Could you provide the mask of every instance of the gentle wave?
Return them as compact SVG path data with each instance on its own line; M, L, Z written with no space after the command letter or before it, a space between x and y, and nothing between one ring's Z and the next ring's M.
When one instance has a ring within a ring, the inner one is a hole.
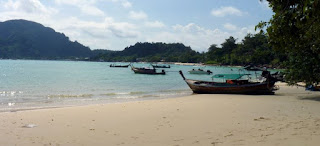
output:
M186 90L180 89L182 90L161 90L158 92L164 92L177 93L182 93L190 90Z
M89 98L93 96L93 94L82 94L78 95L66 94L67 95L61 94L57 94L59 95L49 95L46 97L51 98L88 98L89 96Z
M17 94L21 94L24 92L20 91L0 91L0 96L15 96Z
M125 95L139 95L144 94L147 92L137 91L135 92L125 92L111 93L99 94L102 96L110 96Z
M159 95L153 95L148 94L148 95L134 96L119 96L112 98L115 99L132 99L145 98L160 97Z

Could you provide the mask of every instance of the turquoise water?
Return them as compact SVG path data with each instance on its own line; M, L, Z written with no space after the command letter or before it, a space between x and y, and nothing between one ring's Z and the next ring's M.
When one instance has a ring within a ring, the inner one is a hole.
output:
M48 61L20 60L0 60L0 111L6 111L27 109L68 106L121 102L178 97L192 94L192 92L183 80L177 71L182 70L187 78L206 80L211 80L211 75L190 75L187 71L197 67L193 66L171 65L171 69L164 69L169 72L165 75L150 75L136 74L129 68L111 68L108 66L112 63L104 62ZM238 68L208 66L202 69L213 71L215 74L222 73L238 73ZM145 67L149 66L149 64L135 63L134 66Z

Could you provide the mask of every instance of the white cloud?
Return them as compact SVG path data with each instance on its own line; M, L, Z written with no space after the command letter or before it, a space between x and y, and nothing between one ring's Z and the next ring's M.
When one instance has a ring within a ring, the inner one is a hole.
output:
M145 26L150 27L156 28L160 28L165 27L165 24L161 23L163 22L157 21L151 22L149 21L145 23Z
M24 19L38 22L42 22L42 24L47 24L51 20L51 16L57 14L59 10L44 5L38 0L9 0L5 2L0 2L0 21L12 20L13 19Z
M124 0L123 2L122 0L122 5L124 8L128 8L132 7L132 4L128 1Z
M77 7L81 10L82 13L87 15L94 16L104 16L104 12L101 10L96 6L95 6L97 2L96 0L55 0L56 3L60 5L69 5Z
M71 5L78 6L82 4L92 5L96 4L97 0L56 0L54 1L58 4L66 4Z
M103 16L104 14L105 13L96 7L88 5L81 5L80 8L82 12L88 15L95 16Z
M134 38L139 36L139 31L137 31L137 27L133 24L126 22L115 22L113 18L108 17L108 18L105 19L106 27L108 29L112 32L115 36L123 38Z
M125 8L131 8L132 7L132 3L127 0L111 0L112 2L119 3Z
M237 30L237 26L229 23L225 23L227 24L224 24L224 28L228 30L235 31L233 30Z
M211 13L213 16L219 17L223 17L227 15L231 15L242 16L243 12L236 8L229 6L227 7L222 7L218 9L212 10Z
M129 14L129 18L131 19L138 20L147 19L148 17L148 15L142 11L137 12L133 11L130 11Z
M19 12L31 14L35 14L36 13L42 15L48 14L52 14L57 12L57 10L49 7L45 7L39 0L10 0L8 1L3 3L3 5L4 9L13 12Z

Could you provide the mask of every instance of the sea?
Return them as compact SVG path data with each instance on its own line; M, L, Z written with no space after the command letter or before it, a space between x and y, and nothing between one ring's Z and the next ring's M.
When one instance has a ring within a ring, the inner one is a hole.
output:
M242 71L240 67L208 66L186 65L178 65L170 64L171 68L165 68L166 75L157 75L135 74L130 67L126 68L112 68L108 66L111 64L124 65L130 63L124 63L73 61L55 61L33 60L0 60L0 112L10 112L14 111L47 108L63 107L113 103L137 101L180 97L193 94L178 72L180 69L184 73L186 78L211 81L212 75L197 75L188 73L189 70L200 68L206 70L211 70L213 74L228 73L238 73ZM136 67L151 67L149 63L133 63L132 65ZM157 69L160 71L163 69Z

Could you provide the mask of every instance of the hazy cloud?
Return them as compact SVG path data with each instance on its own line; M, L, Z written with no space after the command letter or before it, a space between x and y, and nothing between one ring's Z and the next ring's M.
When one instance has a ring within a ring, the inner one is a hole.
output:
M129 18L131 19L138 20L147 19L148 18L147 14L142 11L136 12L134 11L130 11L129 14Z
M104 14L105 13L96 7L87 5L83 5L79 7L83 13L88 15L95 16L103 16Z
M104 14L104 12L97 7L98 6L95 6L97 2L96 0L55 0L56 3L60 5L64 5L63 4L74 6L79 8L83 14L94 16L103 16Z
M132 3L127 0L110 0L113 2L119 3L125 8L131 8L132 7Z
M232 31L237 30L237 26L229 23L227 23L223 25L225 29L230 30Z
M115 36L123 38L131 38L138 37L139 33L140 34L135 25L127 22L115 22L113 18L108 17L108 18L105 19L106 27L108 29L112 31Z
M123 7L125 8L129 8L132 7L132 4L128 1L125 0L121 2Z
M236 8L229 6L227 7L220 7L219 9L215 9L211 11L211 14L214 16L219 17L223 17L227 15L231 15L242 16L243 12Z
M159 21L155 21L151 22L149 21L144 24L148 27L159 28L165 27L165 24Z

